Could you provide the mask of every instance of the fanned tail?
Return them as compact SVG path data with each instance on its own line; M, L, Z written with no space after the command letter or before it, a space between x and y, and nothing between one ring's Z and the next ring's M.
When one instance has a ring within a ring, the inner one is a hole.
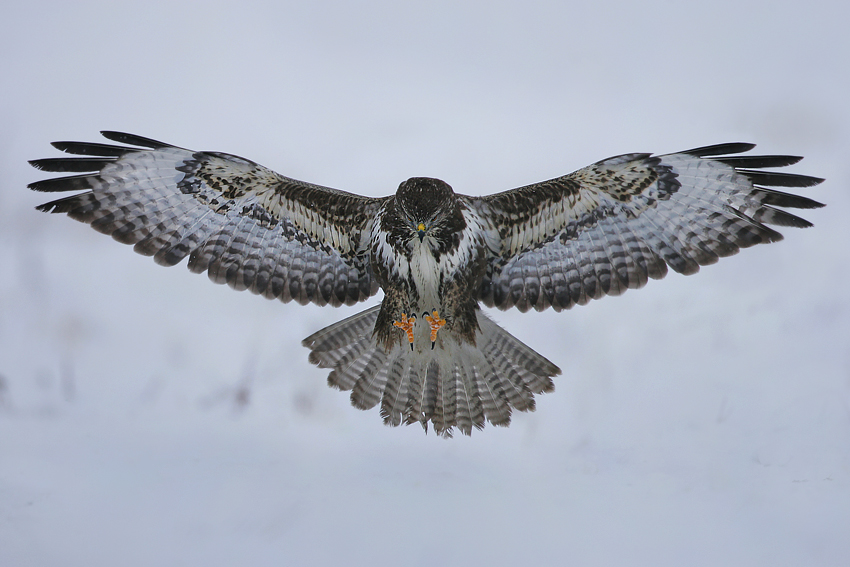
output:
M419 422L427 432L429 420L438 434L450 438L455 427L468 436L474 428L482 429L487 421L494 425L509 426L512 410L533 411L535 407L534 395L553 391L552 377L560 374L560 369L504 330L482 312L477 312L479 328L474 346L448 332L441 333L434 349L411 350L403 343L394 344L388 353L374 338L373 331L380 306L376 306L325 328L305 339L302 344L311 350L309 361L323 368L333 368L327 379L331 387L350 392L352 405L365 410L380 404L383 423L392 426Z

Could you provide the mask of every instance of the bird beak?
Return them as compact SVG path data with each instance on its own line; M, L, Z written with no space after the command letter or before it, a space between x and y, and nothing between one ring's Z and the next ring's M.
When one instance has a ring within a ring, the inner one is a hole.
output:
M426 233L426 228L424 224L425 223L419 223L417 227L417 233L421 243Z

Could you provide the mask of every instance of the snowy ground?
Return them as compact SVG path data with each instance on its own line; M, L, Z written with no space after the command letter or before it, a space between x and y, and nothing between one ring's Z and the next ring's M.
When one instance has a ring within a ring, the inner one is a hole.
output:
M847 3L733 1L673 4L656 0L638 3L433 2L416 7L399 2L186 3L34 2L5 7L0 29L0 170L0 566L291 565L847 565L850 549L850 303L847 297L850 188L850 77ZM555 393L541 397L533 414L518 414L509 429L491 428L446 442L415 427L387 429L376 412L352 409L345 394L326 388L326 372L309 365L301 338L355 311L274 303L212 284L181 267L166 269L76 222L33 210L50 197L26 191L25 184L43 177L24 160L57 155L47 144L56 139L96 140L99 129L125 130L188 147L241 154L287 175L363 194L385 195L410 175L440 176L461 193L490 193L563 174L608 156L631 151L666 152L726 141L754 141L762 152L806 155L794 171L829 179L806 193L830 206L805 214L817 227L785 231L785 242L746 251L690 278L674 275L634 292L565 313L494 313L502 325L563 368Z

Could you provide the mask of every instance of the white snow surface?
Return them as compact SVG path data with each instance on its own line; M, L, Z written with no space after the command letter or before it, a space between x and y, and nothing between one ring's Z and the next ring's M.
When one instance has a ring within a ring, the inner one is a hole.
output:
M251 2L34 2L5 6L0 32L0 566L297 565L471 565L834 566L850 564L850 317L850 252L850 76L847 2L724 0L708 3L630 2ZM744 251L688 278L672 274L641 289L561 313L490 312L503 327L563 368L554 393L539 397L537 412L514 415L513 425L444 440L415 427L385 428L377 412L350 408L347 394L326 387L326 371L310 366L301 338L378 300L340 310L273 302L213 284L180 266L167 269L73 220L33 210L53 196L28 191L25 184L48 176L29 167L25 160L60 155L47 145L54 140L98 141L100 129L124 130L194 149L240 154L291 177L373 196L390 194L408 176L438 176L466 195L491 193L562 175L606 157L629 152L670 152L717 142L752 141L760 153L804 155L790 171L828 178L821 186L799 191L829 205L803 214L815 228L782 230L785 241Z

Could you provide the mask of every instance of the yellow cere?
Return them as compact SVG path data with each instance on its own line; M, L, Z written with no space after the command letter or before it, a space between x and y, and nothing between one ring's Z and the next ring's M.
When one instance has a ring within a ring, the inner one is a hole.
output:
M419 223L418 227L417 225L417 230L420 231L425 231L426 227L425 227L424 223Z

